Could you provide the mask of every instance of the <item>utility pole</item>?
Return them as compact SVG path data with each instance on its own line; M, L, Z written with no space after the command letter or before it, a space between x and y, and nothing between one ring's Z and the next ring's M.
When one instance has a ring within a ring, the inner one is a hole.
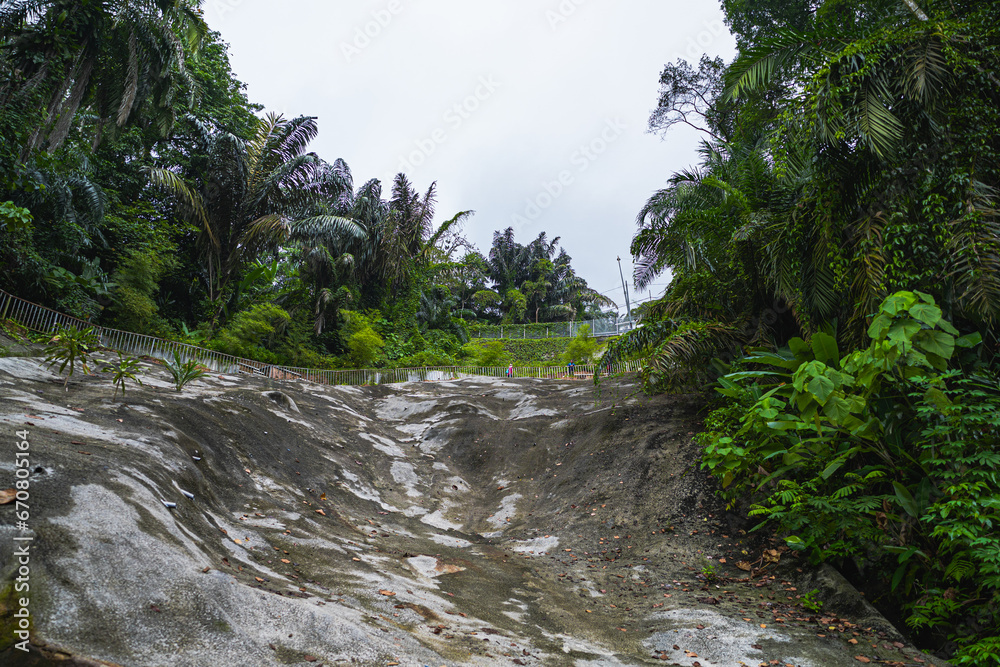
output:
M626 283L624 279L623 272L621 266L621 259L618 255L617 260L619 265L619 269L623 287L627 310L629 324L631 329L632 326L631 309L630 305L629 294Z

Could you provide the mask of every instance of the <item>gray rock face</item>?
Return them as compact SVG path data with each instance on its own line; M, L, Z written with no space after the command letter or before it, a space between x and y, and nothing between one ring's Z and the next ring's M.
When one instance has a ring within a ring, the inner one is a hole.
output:
M16 529L13 505L0 506L0 628L0 664L116 664L130 667L311 664L416 665L633 665L650 664L755 665L769 661L815 667L855 666L859 655L873 660L904 660L919 653L904 644L870 606L837 612L834 596L854 605L861 598L842 580L821 617L800 607L800 595L822 577L784 553L770 569L748 573L734 565L760 557L762 546L748 543L724 515L709 480L699 473L692 440L700 406L692 397L645 397L625 380L596 387L580 381L470 380L361 388L208 377L174 393L159 365L143 366L145 386L114 402L108 378L74 377L67 393L35 359L0 362L0 422L8 441L17 429L30 431L31 533ZM32 655L10 647L14 535L33 535L31 555ZM6 447L2 475L12 479L14 456Z

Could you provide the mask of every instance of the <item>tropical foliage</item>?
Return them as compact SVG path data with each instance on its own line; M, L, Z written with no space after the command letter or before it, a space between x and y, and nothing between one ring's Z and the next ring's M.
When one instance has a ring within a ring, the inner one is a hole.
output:
M406 175L358 184L345 161L320 158L310 147L320 128L315 117L268 114L245 97L245 86L233 76L222 36L207 29L197 0L154 0L91 2L0 0L0 287L97 324L181 340L272 363L329 368L360 364L379 366L436 361L456 364L471 358L463 349L469 324L563 321L588 317L609 303L574 272L569 255L543 234L525 247L515 242L512 229L500 235L487 253L480 252L462 234L474 211L437 217L437 183L419 189Z
M886 587L872 589L876 602L899 610L919 638L959 664L986 664L1000 659L1000 558L994 536L1000 499L994 410L997 403L996 319L1000 313L1000 237L996 202L1000 179L1000 47L997 3L894 0L808 2L796 0L723 0L727 21L737 38L739 56L728 65L717 59L666 65L650 129L656 133L687 125L704 134L699 164L673 175L641 208L633 244L638 289L667 272L671 281L661 300L643 309L643 325L607 348L605 362L632 355L649 357L643 374L648 390L689 389L715 379L721 396L702 437L706 467L717 475L735 504L749 498L748 512L813 560L831 560Z

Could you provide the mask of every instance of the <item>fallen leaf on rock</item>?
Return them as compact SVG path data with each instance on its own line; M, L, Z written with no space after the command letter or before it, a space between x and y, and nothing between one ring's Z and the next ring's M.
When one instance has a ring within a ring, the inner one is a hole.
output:
M205 567L202 571L202 573L207 573L210 571L210 567Z
M319 659L311 655L304 655L303 659L308 662L315 662ZM390 664L399 664L397 663L387 663Z
M259 577L255 577L256 581L263 583L264 581L263 579Z
M728 561L724 558L720 558L718 562L722 564L726 564L727 562Z
M379 593L384 596L395 596L396 594L397 593L387 590L380 590Z
M749 562L741 561L736 563L736 567L740 569L746 571L751 571L752 567Z
M89 456L92 455L90 452L82 451L78 451L80 454Z
M324 516L326 516L324 510L320 509L316 509L315 512Z
M325 492L321 494L320 500L326 500L327 496L326 496Z
M848 643L856 645L857 643L858 645L858 640L854 638L848 640Z
M361 559L356 557L355 557L351 559L353 560L351 561L360 562Z
M870 663L871 661L870 659L864 656L855 656L855 659L860 662L865 663Z
M0 490L0 505L8 504L14 501L16 497L16 490L12 488L10 489Z
M289 564L290 564L291 561L288 559L280 559L282 563Z

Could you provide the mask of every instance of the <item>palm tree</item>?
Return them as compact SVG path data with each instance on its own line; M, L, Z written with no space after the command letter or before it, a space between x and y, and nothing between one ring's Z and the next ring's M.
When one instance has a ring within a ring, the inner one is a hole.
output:
M981 109L996 107L1000 82L994 73L996 61L964 35L995 23L995 10L987 5L941 5L933 21L914 1L887 7L877 27L844 36L788 30L742 54L730 70L727 97L733 101L762 94L779 76L798 80L801 92L787 108L789 120L775 125L775 160L802 185L794 216L787 216L777 238L798 237L795 252L812 260L797 271L809 281L797 290L804 301L813 296L812 318L840 317L850 338L862 339L868 318L889 292L916 287L935 294L952 315L988 323L1000 316L1000 237L997 233L996 177L991 175L991 157L977 148L975 128L986 120ZM838 285L818 268L839 263L838 273L853 278ZM839 182L835 193L818 182L817 174L829 174ZM944 177L943 158L949 164L976 164L976 168L949 167L951 176ZM933 256L938 263L934 270L921 270ZM850 293L839 310L837 292ZM803 231L813 239L801 244ZM786 252L786 268L793 264Z
M271 114L261 121L256 136L248 142L226 132L214 131L196 121L197 135L190 138L192 160L190 174L162 168L150 170L151 181L176 197L178 213L198 228L196 245L204 271L203 280L210 301L218 305L217 317L225 305L228 289L247 263L287 243L316 244L335 244L364 238L366 232L356 221L329 211L329 200L340 188L350 190L349 180L344 183L342 174L331 174L328 166L314 154L305 151L317 132L316 118L304 117L287 120L279 115Z
M67 0L0 0L0 37L13 55L13 65L17 73L0 92L4 104L35 104L44 109L43 117L22 148L22 161L42 146L53 152L65 141L81 109L86 107L94 119L94 144L99 143L104 128L122 128L143 106L158 120L165 134L172 124L171 101L181 88L193 89L187 70L186 55L195 52L208 30L195 0L134 0L114 2L79 2Z

